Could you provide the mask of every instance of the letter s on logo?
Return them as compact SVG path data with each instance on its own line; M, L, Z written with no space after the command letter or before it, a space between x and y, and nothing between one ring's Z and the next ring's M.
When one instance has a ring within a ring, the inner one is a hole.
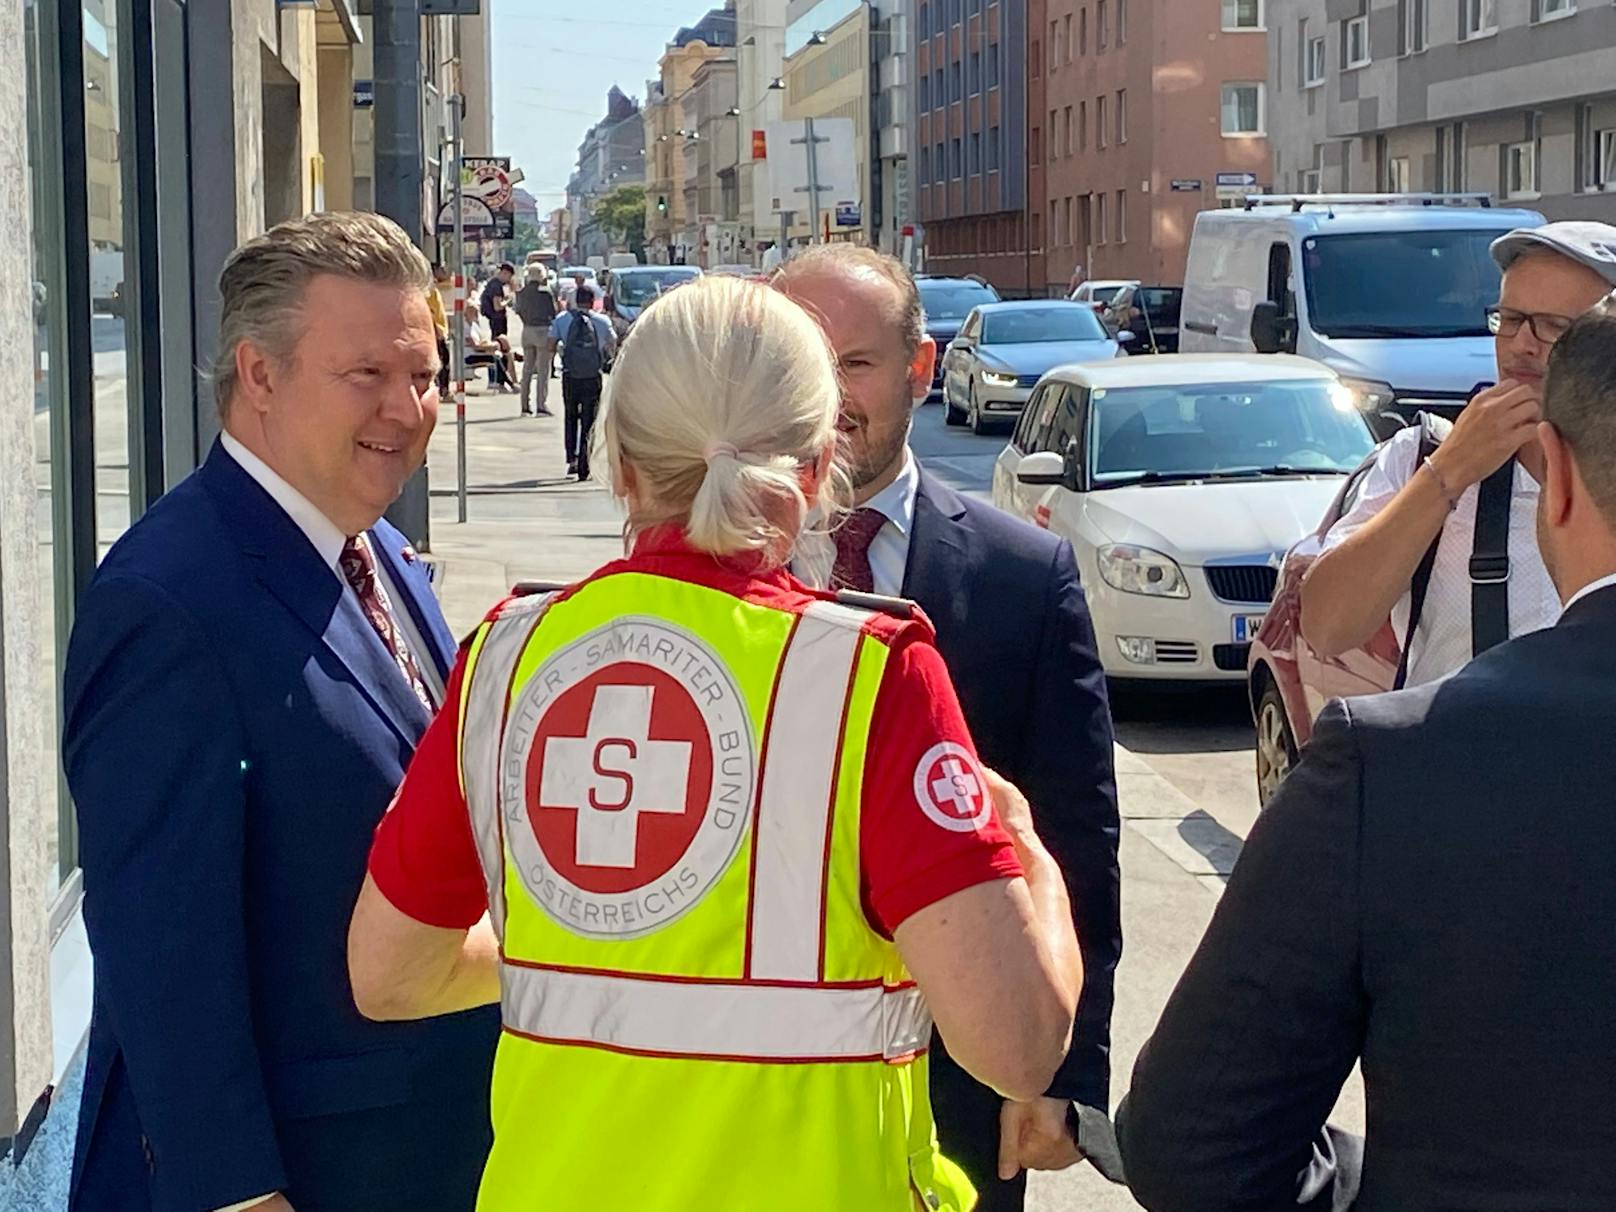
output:
M592 762L594 773L604 779L617 779L623 784L621 799L615 802L605 802L597 796L598 784L592 784L589 790L589 802L592 809L609 812L621 811L632 802L634 794L634 776L627 770L605 767L602 763L603 755L608 748L626 750L624 761L633 761L637 756L637 747L633 741L625 738L608 738L600 741L595 748Z

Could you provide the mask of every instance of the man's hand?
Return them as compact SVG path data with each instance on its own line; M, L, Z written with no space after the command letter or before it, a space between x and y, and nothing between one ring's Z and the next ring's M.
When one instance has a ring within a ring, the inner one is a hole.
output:
M1451 433L1429 460L1448 489L1456 494L1489 476L1536 437L1536 426L1541 419L1541 386L1507 379L1480 393L1463 409Z
M255 1206L250 1212L296 1212L284 1195L277 1194L264 1203Z
M1083 1159L1068 1127L1069 1103L1065 1100L1043 1097L1031 1102L1004 1102L1001 1112L1001 1137L998 1173L1001 1180L1010 1181L1022 1170L1061 1170L1071 1167Z

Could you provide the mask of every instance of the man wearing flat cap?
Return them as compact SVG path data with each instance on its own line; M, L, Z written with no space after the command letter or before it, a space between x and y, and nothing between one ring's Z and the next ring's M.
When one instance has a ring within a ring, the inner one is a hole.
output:
M1542 418L1543 384L1551 350L1577 318L1616 288L1616 227L1595 222L1560 222L1509 232L1490 247L1502 274L1499 304L1486 311L1487 328L1495 335L1498 381L1478 392L1451 426L1436 419L1404 430L1382 446L1355 505L1332 527L1302 590L1302 630L1310 645L1324 657L1338 656L1367 642L1390 615L1404 654L1398 685L1418 685L1447 677L1481 652L1509 638L1551 626L1560 615L1560 601L1539 553L1535 521L1544 458L1535 433Z

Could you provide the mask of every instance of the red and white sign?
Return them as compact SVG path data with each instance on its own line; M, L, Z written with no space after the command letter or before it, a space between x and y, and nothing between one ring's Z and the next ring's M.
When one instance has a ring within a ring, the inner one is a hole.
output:
M548 915L572 932L599 937L631 937L657 929L693 908L729 868L749 824L756 776L756 755L747 710L725 668L701 640L659 620L624 618L555 652L527 681L512 706L501 756L501 808L510 851L527 892Z
M928 818L943 828L955 832L974 832L987 823L991 816L992 804L985 778L976 759L964 746L951 742L942 742L935 745L922 756L915 772L913 786L917 803Z

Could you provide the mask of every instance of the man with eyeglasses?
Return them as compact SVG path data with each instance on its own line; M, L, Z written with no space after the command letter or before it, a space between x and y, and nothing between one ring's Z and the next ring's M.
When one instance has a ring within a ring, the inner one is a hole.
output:
M1325 659L1364 645L1390 616L1404 654L1396 685L1417 685L1447 677L1484 650L1511 637L1551 626L1560 614L1559 599L1539 552L1535 520L1544 458L1536 437L1549 354L1574 320L1616 288L1616 227L1595 222L1561 222L1509 232L1490 247L1503 273L1499 304L1486 310L1487 329L1494 334L1499 382L1476 393L1454 424L1431 420L1400 432L1382 447L1351 509L1331 528L1302 588L1302 632L1309 645Z

